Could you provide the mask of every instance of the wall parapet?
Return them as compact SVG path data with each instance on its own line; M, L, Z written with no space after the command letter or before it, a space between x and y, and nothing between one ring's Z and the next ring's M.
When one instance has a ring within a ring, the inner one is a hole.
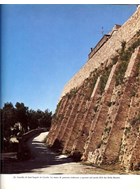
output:
M107 34L106 33L94 48L91 48L91 51L88 56L89 59L92 58L95 53L98 52L99 49L107 42L111 35Z
M114 33L118 31L118 30L121 26L122 25L115 24L115 25L110 33L104 35L97 44L94 48L91 48L91 51L88 56L89 59L92 58L95 53L98 52L98 51L108 40L113 34Z

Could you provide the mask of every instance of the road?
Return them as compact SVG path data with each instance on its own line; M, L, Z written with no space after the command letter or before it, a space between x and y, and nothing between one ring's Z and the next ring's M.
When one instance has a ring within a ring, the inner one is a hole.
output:
M75 162L70 158L69 158L65 155L61 155L57 153L54 152L48 148L44 142L48 132L44 132L39 135L30 139L27 143L30 150L33 156L30 160L22 161L18 161L15 154L12 158L12 153L11 152L10 160L5 160L4 165L4 173L13 174L18 174L18 173L22 174L26 173L47 174L97 174L122 174L122 172L114 170L110 171L111 170L106 170L88 165L83 164L80 162Z
M91 166L83 165L82 163L78 162L73 162L73 160L65 155L61 155L57 153L53 152L48 148L44 142L44 138L46 137L48 132L43 132L45 133L42 133L36 137L31 139L28 141L28 145L30 149L33 156L34 156L32 160L29 161L32 162L32 169L30 170L31 174L32 172L42 174L105 174L114 174L114 172L107 171L102 169L93 167Z

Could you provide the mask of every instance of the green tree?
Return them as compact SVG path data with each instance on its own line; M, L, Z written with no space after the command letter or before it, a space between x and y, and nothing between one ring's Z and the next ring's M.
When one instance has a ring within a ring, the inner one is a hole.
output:
M16 116L15 109L12 103L11 102L9 103L5 103L3 109L1 110L1 114L2 120L1 118L2 122L1 123L2 133L5 138L9 138L11 134L11 132L10 128L15 124L16 120Z
M28 111L28 125L30 129L34 129L38 127L38 122L36 114L36 111L35 111L31 109L31 110Z
M42 127L49 128L51 125L52 116L52 112L49 112L48 108L47 110L45 110L42 114L41 118L39 120L39 126Z
M51 124L52 114L52 112L48 112L50 111L48 109L44 111L44 112L38 109L39 110L35 111L31 109L31 110L28 111L28 127L29 125L30 129L34 129L38 127L40 127L49 128Z
M15 106L16 108L16 122L20 122L22 126L25 130L27 129L28 125L27 120L28 122L28 107L25 106L24 103L21 103L17 102Z

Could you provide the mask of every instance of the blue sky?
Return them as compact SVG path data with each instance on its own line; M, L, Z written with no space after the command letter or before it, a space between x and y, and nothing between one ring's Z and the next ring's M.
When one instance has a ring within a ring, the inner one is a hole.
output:
M48 109L54 112L58 101L64 86L75 73L85 64L90 48L95 46L102 36L102 26L105 34L109 32L115 24L122 24L133 14L136 9L136 5L97 5L93 4L89 5L84 4L82 5L71 4L63 5L60 4L56 5L38 4L27 5L23 4L17 5L11 4L13 5L2 5L1 40L2 59L1 60L2 84L2 103L11 102L15 105L16 102L22 102L30 108L35 110L39 109L43 110Z

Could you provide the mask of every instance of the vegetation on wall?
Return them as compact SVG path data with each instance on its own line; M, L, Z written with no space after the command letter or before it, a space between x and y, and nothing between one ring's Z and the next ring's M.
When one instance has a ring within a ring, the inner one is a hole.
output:
M108 79L111 69L111 67L106 67L105 70L102 75L100 81L100 89L101 95L103 93Z
M116 64L118 60L118 57L120 56L116 55L115 56L111 58L112 62L112 65Z
M134 42L126 49L126 43L124 40L121 44L121 49L122 50L118 51L119 56L119 60L120 64L119 68L116 73L116 86L122 84L124 76L125 73L130 59L132 54L137 47L140 46L140 31L138 31ZM140 65L138 62L137 65L139 69L140 66ZM140 70L138 71L139 72Z
M116 86L122 84L124 76L125 73L128 65L128 63L130 59L132 52L131 54L128 50L126 51L125 52L126 43L124 40L121 44L122 47L120 51L118 51L119 55L119 60L120 64L119 68L116 72L115 78L116 80Z
M140 125L140 112L134 117L133 118L130 122L130 123L132 126L136 125Z
M137 76L139 80L140 78L140 57L137 61L136 66L136 78Z
M90 75L91 79L90 81L89 92L88 98L89 100L91 96L96 83L99 75L99 73L94 73L93 71Z
M58 103L56 108L54 116L55 115L56 115L59 109L62 102L62 98ZM64 97L63 96L63 98L64 98Z
M69 93L66 94L66 97L67 95L69 99L73 96L75 96L78 91L78 89L76 88L72 88Z

